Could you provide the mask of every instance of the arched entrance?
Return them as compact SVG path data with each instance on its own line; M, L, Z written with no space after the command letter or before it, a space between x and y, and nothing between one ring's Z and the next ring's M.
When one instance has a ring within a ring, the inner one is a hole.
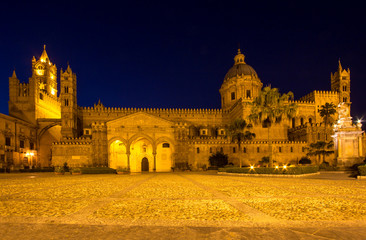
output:
M109 155L109 167L113 168L117 168L119 167L124 168L128 168L128 160L126 152L126 148L125 144L121 141L120 140L116 140L110 144Z
M151 141L145 137L140 137L131 142L130 147L130 168L131 172L136 172L147 171L151 172L154 171L154 161L153 146Z
M141 171L149 171L149 162L147 158L145 157L144 157L141 162Z

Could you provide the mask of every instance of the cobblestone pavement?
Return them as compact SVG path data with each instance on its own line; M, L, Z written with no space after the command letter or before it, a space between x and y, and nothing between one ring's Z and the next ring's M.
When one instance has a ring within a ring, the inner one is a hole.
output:
M366 239L366 181L356 180L343 173L324 173L311 177L291 179L252 177L220 176L210 173L175 173L120 175L71 175L57 176L47 173L35 174L0 174L0 239Z

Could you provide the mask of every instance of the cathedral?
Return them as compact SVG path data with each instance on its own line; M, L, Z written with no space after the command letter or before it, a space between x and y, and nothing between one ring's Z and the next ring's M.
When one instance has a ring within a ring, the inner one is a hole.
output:
M263 84L254 68L247 64L244 54L239 50L234 58L234 63L225 76L219 92L221 96L221 109L194 109L114 108L104 106L100 101L92 107L79 106L77 102L77 76L70 66L58 73L56 65L52 63L44 47L41 57L32 57L32 75L27 82L22 82L17 78L15 70L9 80L9 115L0 114L0 168L5 166L13 169L58 166L62 166L65 162L71 167L93 167L128 168L132 172L166 172L178 169L188 168L195 170L203 169L209 166L209 156L219 151L228 155L230 164L239 165L240 157L245 165L257 164L263 157L269 156L269 134L271 138L272 158L279 164L297 164L299 160L307 154L309 144L318 141L332 141L333 129L324 127L319 111L322 105L329 103L338 104L342 102L351 107L350 82L350 69L343 69L340 62L335 73L331 74L330 91L313 91L294 102L297 106L297 114L292 118L283 120L272 125L270 129L265 128L260 124L254 124L252 131L257 135L253 140L242 143L240 150L227 134L227 126L236 119L247 119L251 111L251 102L260 94ZM332 164L336 156L330 154L326 160ZM334 122L338 117L336 113L330 121Z

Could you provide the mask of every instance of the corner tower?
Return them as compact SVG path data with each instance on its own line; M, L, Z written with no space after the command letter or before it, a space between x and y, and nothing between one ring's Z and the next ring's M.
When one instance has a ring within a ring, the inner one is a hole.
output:
M45 45L41 57L37 60L34 56L32 59L32 75L29 79L29 83L20 83L16 76L15 71L13 72L13 76L9 78L9 115L36 124L38 118L51 118L58 119L61 117L60 106L57 94L57 70L56 65L51 63L45 48Z
M339 103L344 102L348 105L350 106L351 102L350 95L350 72L349 68L346 70L342 68L340 60L338 62L338 69L335 73L331 73L331 90L339 93Z
M240 49L238 49L238 53L234 58L234 66L230 68L225 76L224 81L220 89L221 99L221 105L223 110L229 110L233 105L236 102L240 99L245 102L249 102L253 100L253 98L257 97L263 85L256 72L250 65L246 64L244 54L242 54Z
M61 106L61 119L62 117L61 126L61 131L62 137L73 138L77 137L77 122L78 117L77 112L77 81L76 74L72 72L72 71L68 63L68 67L64 73L61 68L60 75L60 81L61 89L60 87L61 92L60 96Z

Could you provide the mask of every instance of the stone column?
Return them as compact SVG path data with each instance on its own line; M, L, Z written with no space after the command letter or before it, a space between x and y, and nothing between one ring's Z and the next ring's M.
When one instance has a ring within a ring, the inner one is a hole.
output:
M154 166L153 171L156 172L156 154L158 153L154 152L153 151L154 162Z
M129 150L126 152L127 158L128 170L130 170L130 151Z

